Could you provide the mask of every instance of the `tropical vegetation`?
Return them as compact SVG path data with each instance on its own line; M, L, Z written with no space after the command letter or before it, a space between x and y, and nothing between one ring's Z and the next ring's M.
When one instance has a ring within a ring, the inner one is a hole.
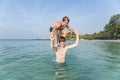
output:
M97 32L99 33L87 34L80 36L80 38L85 39L91 40L92 39L120 39L120 14L116 14L118 15L113 15L109 21L109 23L105 25L103 31ZM75 38L75 35L69 32L68 34L67 32L67 39Z

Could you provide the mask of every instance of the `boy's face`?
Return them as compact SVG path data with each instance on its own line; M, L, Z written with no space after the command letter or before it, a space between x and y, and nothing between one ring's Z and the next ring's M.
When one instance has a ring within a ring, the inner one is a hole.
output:
M65 27L68 26L69 23L68 20L65 20L63 23L64 28Z
M66 42L65 41L61 41L60 43L60 47L65 47L66 46Z

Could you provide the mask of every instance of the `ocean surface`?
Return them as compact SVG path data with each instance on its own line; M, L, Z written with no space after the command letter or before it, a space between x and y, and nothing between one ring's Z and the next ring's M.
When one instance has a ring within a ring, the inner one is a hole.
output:
M58 66L55 62L55 52L50 49L50 41L48 40L0 40L0 80L120 80L120 43L116 42L93 41L80 41L79 46L75 48L68 51L66 60L66 64L62 66ZM71 44L75 42L73 41L68 41L67 44Z

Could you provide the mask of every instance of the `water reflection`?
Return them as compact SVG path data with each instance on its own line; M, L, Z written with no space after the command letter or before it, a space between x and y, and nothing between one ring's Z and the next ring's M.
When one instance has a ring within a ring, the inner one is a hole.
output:
M104 57L105 57L105 61L109 62L108 63L106 66L108 70L109 69L111 71L116 72L120 72L120 65L119 67L120 63L120 43L116 43L112 42L114 43L107 42L105 43L104 44L104 48L103 46L105 54Z
M56 63L55 66L55 80L63 80L67 78L67 72L66 63L61 63L63 64L59 63Z

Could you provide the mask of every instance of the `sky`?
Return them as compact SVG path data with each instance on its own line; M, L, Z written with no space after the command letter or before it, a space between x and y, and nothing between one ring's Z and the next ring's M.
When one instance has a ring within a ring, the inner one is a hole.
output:
M103 30L104 26L108 23L110 19L113 15L118 14L120 13L120 0L0 0L0 39L31 39L44 38L48 38L50 34L49 29L49 27L53 24L58 21L61 21L64 16L68 16L70 19L70 21L69 26L73 28L75 30L79 30L81 35L88 33L86 34L91 34Z

